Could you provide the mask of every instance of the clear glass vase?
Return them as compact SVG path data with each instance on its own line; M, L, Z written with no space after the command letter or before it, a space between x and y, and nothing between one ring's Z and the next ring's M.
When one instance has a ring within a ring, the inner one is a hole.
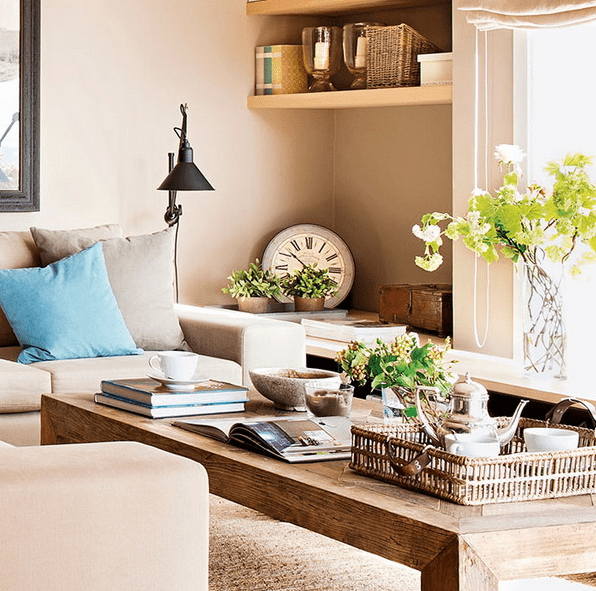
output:
M303 28L302 34L303 56L305 69L312 78L312 82L307 90L311 92L331 91L335 90L330 78L340 71L342 51L342 28L334 26L321 26Z
M543 266L535 263L525 263L523 271L523 345L524 369L529 375L562 380L567 378L566 358L567 338L563 314L563 302L564 270L562 265Z
M366 79L367 73L368 47L368 41L366 33L367 28L377 26L383 26L382 23L370 22L363 22L359 23L350 23L343 26L343 49L344 61L348 70L354 77L350 89L366 89L367 85Z

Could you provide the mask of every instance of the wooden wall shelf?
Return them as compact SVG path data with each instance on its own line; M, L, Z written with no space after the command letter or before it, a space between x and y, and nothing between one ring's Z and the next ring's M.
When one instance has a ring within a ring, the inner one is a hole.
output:
M246 3L246 15L290 15L323 14L329 15L370 12L388 9L394 9L443 3L447 0L259 0Z
M429 85L424 86L383 89L356 90L259 96L249 96L247 100L248 108L255 109L338 109L366 107L410 106L421 105L439 105L452 103L452 85Z

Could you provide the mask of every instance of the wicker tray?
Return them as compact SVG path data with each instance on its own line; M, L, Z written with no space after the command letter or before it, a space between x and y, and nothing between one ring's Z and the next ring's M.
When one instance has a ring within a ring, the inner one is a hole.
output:
M367 67L367 88L382 88L420 85L420 65L417 59L418 54L435 53L442 51L413 28L404 23L394 26L367 27L366 32L368 50Z
M527 427L545 427L547 422L522 418L512 441L504 447L499 457L483 458L470 458L455 455L430 445L430 441L418 424L408 424L389 426L352 426L352 450L350 467L359 473L445 499L463 505L477 505L551 498L592 493L596 492L596 436L593 430L579 427L559 426L580 432L579 448L568 451L544 452L526 452L521 431ZM392 465L389 455L391 453L397 465L414 466L424 450L428 465L418 473L409 475L398 474ZM509 421L509 417L497 420L505 424ZM551 423L550 427L559 427Z

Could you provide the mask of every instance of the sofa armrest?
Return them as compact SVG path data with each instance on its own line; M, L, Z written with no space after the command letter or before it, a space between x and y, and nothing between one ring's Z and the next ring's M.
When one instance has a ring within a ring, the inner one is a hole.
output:
M136 442L117 442L0 449L0 537L3 541L0 563L3 589L58 591L83 588L87 591L195 591L208 589L208 517L209 499L207 474L201 464Z
M304 367L306 363L306 342L304 329L300 324L264 318L250 314L215 308L208 308L177 304L176 309L186 341L193 351L201 354L235 361L242 366L244 384L250 384L248 370L257 367Z

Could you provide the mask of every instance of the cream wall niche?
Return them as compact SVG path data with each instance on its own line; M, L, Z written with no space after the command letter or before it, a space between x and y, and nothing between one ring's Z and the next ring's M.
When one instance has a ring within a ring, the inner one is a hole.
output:
M178 201L183 205L179 239L180 301L199 304L231 301L220 291L230 271L260 255L268 239L283 227L306 220L329 225L332 213L332 117L326 112L299 112L289 120L276 112L256 113L246 109L246 96L253 91L253 47L271 36L299 41L301 24L291 19L247 19L244 2L237 0L170 0L130 0L126 2L57 0L42 3L41 175L41 212L28 214L0 213L0 230L26 230L32 225L51 228L74 228L119 221L128 235L162 230L167 193L155 190L167 173L167 151L177 152L177 139L171 128L181 125L179 103L189 103L188 133L198 166L217 190L207 193L180 193Z
M451 105L432 105L355 108L341 108L333 110L334 132L334 198L332 228L345 239L353 252L356 264L356 276L351 301L352 307L373 311L378 309L378 290L381 285L393 283L451 283L451 245L447 244L444 249L445 263L437 273L427 273L414 265L415 256L423 253L423 244L411 234L411 227L428 211L452 211L452 190ZM440 2L431 5L394 8L359 14L342 14L335 17L335 24L341 25L347 22L374 21L389 24L408 23L444 51L450 51L452 46L451 2ZM341 89L349 86L351 76L339 80ZM369 103L374 104L373 93L386 91L367 90ZM264 107L270 97L260 97L259 106ZM284 116L291 122L294 113L288 110ZM398 94L410 89L388 89ZM294 105L305 105L306 101L294 101ZM329 96L328 103L333 104L334 96Z

